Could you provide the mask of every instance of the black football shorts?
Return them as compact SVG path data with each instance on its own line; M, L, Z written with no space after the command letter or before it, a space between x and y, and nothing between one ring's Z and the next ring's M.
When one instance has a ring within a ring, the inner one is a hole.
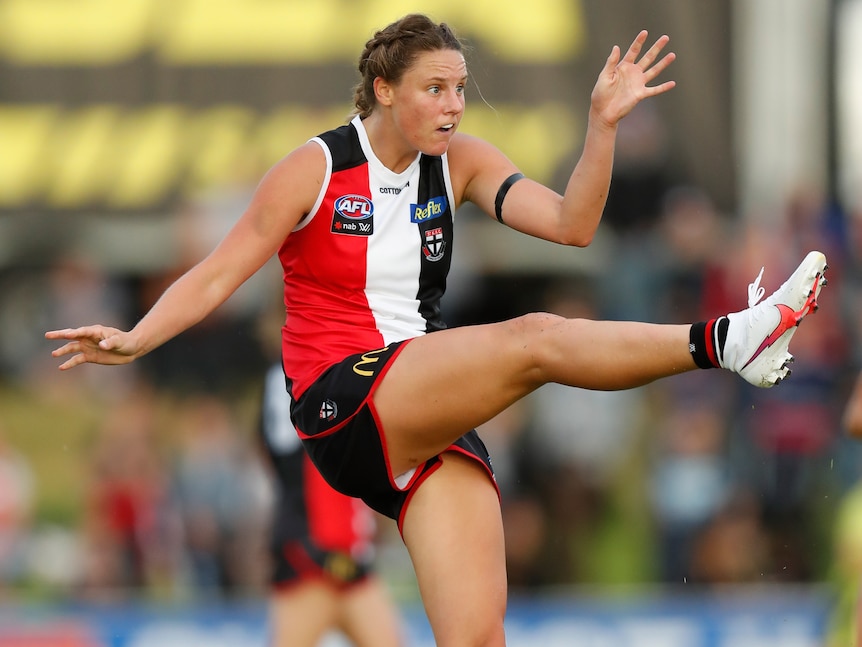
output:
M418 466L409 474L399 478L397 484L390 470L383 437L372 400L375 389L400 351L411 340L406 340L382 348L353 355L330 367L292 404L292 416L294 424L312 461L329 484L342 493L362 499L369 507L397 521L400 530L404 511L413 491L442 463L438 454ZM476 431L472 430L454 442L446 451L454 451L473 458L482 464L495 484L493 468L486 448Z

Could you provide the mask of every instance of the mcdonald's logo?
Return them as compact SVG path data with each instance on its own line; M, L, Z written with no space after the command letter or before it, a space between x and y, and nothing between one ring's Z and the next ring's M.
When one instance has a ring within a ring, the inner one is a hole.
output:
M358 375L365 377L371 377L374 375L374 371L360 368L365 365L372 365L378 362L380 358L377 355L388 350L388 345L386 347L364 353L359 361L353 365L353 371Z

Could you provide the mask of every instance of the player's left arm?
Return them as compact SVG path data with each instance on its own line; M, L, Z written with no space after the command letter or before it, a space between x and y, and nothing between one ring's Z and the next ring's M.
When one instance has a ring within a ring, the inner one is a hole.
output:
M486 142L461 134L457 135L450 144L449 159L456 190L461 189L462 200L469 200L513 229L557 243L578 246L589 246L598 228L607 198L613 166L614 151L618 122L642 100L666 92L676 85L670 80L652 87L648 85L676 58L672 52L658 58L670 39L663 35L641 56L648 32L642 31L635 39L623 58L618 47L614 46L593 88L586 135L581 156L568 182L563 195L527 178L516 181L505 190L504 181L519 170L499 150ZM506 193L501 202L501 186Z

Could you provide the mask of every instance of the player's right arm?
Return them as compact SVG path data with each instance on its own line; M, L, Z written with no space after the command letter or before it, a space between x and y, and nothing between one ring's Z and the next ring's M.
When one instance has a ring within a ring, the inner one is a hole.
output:
M174 282L133 329L127 332L103 325L96 325L48 331L45 335L46 339L67 340L66 344L52 352L53 357L73 355L59 367L66 370L86 362L112 365L128 363L146 354L203 319L219 306L245 281L263 266L276 252L291 231L312 208L319 192L325 171L325 156L319 145L310 142L295 150L272 167L258 185L248 207L232 229L209 255Z

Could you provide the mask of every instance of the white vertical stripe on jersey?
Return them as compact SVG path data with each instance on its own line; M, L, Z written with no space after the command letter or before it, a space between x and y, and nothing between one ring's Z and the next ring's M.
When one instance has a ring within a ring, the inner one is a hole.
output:
M417 226L410 218L410 205L416 203L419 180L419 155L403 173L395 173L384 166L374 154L361 121L354 119L361 144L369 165L369 184L374 205L375 218L386 217L395 219L384 227L382 222L375 221L374 234L369 238L367 257L366 298L385 344L424 334L425 322L419 311L418 292L422 253L422 245ZM401 189L399 193L382 193L380 188Z

